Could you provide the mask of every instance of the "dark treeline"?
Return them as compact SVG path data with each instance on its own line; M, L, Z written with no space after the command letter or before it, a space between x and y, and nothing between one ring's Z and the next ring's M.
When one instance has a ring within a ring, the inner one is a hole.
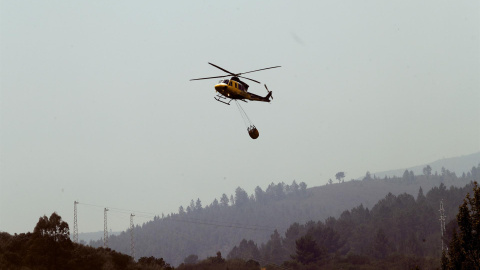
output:
M174 269L161 258L150 258L142 257L136 263L130 256L108 249L91 247L79 244L73 243L70 238L70 233L68 224L62 220L60 216L54 213L48 218L45 216L41 217L34 229L33 233L26 233L10 235L4 232L0 232L0 269L20 269L24 270L33 269L45 270L66 269L78 270L105 269L115 269L138 270L142 269L161 270Z
M136 262L129 256L112 250L108 248L95 248L72 242L69 235L69 225L63 221L59 215L54 213L48 218L44 216L40 218L33 232L12 235L0 231L0 269L9 270L61 270L90 270L94 269L115 270L172 270L175 269L161 258L149 257L142 257ZM245 261L241 259L231 259L225 260L219 251L216 256L210 257L200 262L195 259L182 265L178 269L198 269L198 265L203 269L223 269L256 270L260 269L260 263L252 261Z
M422 194L427 191L430 199L426 201L423 210L426 215L417 217L418 209L412 214L416 218L412 218L403 213L404 218L397 220L388 219L388 224L379 225L375 223L376 229L385 227L384 234L393 226L394 221L397 229L404 225L409 226L415 222L427 226L418 230L415 241L421 241L423 246L433 245L430 250L434 250L433 246L441 243L432 234L428 239L426 230L434 230L439 233L438 211L440 200L444 198L447 221L451 221L456 213L463 194L455 197L460 201L450 200L447 196L452 196L456 187L462 187L479 177L480 165L459 176L445 168L440 172L432 172L427 165L423 175L414 175L412 171L407 171L400 177L384 178L380 179L368 172L362 181L341 181L337 184L330 184L319 187L307 188L306 184L293 181L290 185L283 183L271 184L264 190L258 186L251 195L239 186L232 195L223 194L209 204L205 204L199 199L192 199L188 206L180 206L178 213L173 213L160 217L135 228L136 252L139 256L148 256L162 257L173 265L179 265L191 255L204 259L219 251L223 254L229 254L234 246L239 244L243 239L253 240L261 250L262 243L267 248L275 229L282 240L285 234L293 223L304 224L311 220L318 221L332 220L341 221L331 229L339 230L338 224L344 224L349 214L354 217L359 212L374 213L376 217L364 218L370 222L379 222L384 219L377 220L379 210L377 204L380 199L391 203L397 201L417 204L418 196L422 201ZM118 235L109 237L109 248L128 254L130 250L130 234L125 232ZM355 237L361 233L349 227L353 231L341 231L343 237ZM362 246L346 243L349 248L348 252L354 252L358 249L365 250ZM91 246L98 247L102 246L102 240L90 242ZM262 255L263 265L268 261L278 261ZM395 247L395 252L403 252L404 246ZM374 226L370 223L364 223L363 227ZM429 220L428 227L422 220ZM344 212L345 208L353 210Z
M473 190L473 182L462 188L451 187L447 189L444 184L434 188L424 195L423 190L419 190L417 198L408 194L395 195L389 194L375 205L371 210L361 205L350 210L344 211L338 219L331 217L323 221L310 221L304 224L293 223L282 236L276 231L271 235L270 240L258 246L253 240L243 240L230 251L227 258L237 258L250 259L296 269L341 269L402 269L440 269L440 259L442 254L441 235L438 210L440 199L446 205L451 205L457 208L463 201L467 193ZM456 223L454 219L447 226L451 232ZM446 236L445 243L450 242L451 236Z

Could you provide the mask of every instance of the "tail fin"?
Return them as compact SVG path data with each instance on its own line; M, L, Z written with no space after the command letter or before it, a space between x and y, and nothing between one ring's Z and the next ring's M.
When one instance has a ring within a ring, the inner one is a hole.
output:
M270 102L270 98L274 98L272 96L272 91L269 91L266 97L264 98L269 102Z
M270 98L272 98L273 100L272 91L270 91L266 85L265 83L264 85L268 93L266 97L265 98L267 102L270 102Z

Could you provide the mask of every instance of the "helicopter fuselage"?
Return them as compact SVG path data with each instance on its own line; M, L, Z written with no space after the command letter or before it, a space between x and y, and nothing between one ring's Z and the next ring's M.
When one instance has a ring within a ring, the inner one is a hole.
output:
M257 101L270 102L270 98L268 95L265 97L259 96L255 94L247 92L248 85L234 77L229 80L220 80L220 82L215 85L215 90L227 98L232 99L250 100Z

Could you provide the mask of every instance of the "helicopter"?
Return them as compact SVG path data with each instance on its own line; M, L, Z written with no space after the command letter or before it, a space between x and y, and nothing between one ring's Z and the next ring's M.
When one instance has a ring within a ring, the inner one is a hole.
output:
M273 99L272 92L268 90L266 84L264 85L268 93L265 97L264 97L248 92L249 85L244 82L240 78L246 79L260 84L260 82L256 80L250 78L239 76L245 74L269 69L278 68L282 66L277 66L259 69L251 71L239 73L233 73L223 68L209 62L209 64L229 74L227 75L215 76L202 78L192 79L189 81L210 79L219 78L232 77L229 79L222 79L215 85L215 89L217 94L214 98L218 101L223 103L229 105L232 100L240 100L246 102L248 100L255 101L270 102L271 99ZM229 99L228 103L225 101Z

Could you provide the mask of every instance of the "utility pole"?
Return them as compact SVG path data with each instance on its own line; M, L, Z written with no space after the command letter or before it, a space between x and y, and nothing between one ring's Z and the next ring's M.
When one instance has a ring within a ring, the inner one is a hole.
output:
M440 210L439 208L440 215L441 227L441 235L442 253L444 250L448 250L448 246L447 248L445 244L444 245L444 240L445 224L445 220L446 218L444 209L443 204L443 200L441 200L440 203Z
M130 224L131 242L131 256L135 262L135 251L134 234L134 230L133 217L136 216L132 213L131 212L130 219Z
M76 201L74 201L74 223L73 238L73 242L78 244L78 231L77 214L77 206L78 202Z
M107 211L109 211L109 209L108 208L104 208L104 240L103 238L104 242L104 248L107 248L108 246L108 238L107 221Z

